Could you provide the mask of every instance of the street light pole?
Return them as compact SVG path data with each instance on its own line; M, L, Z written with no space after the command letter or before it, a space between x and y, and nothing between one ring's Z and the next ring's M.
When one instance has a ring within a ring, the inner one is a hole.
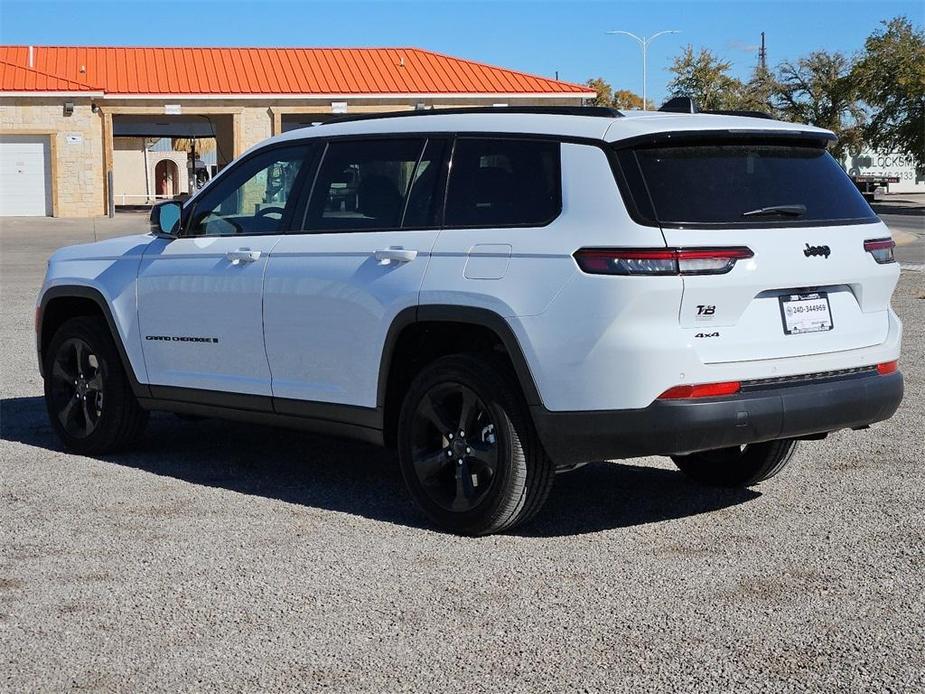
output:
M669 30L661 31L649 37L644 36L640 37L628 31L615 30L604 32L613 36L618 34L627 36L635 40L640 44L642 51L643 79L643 110L647 111L647 50L650 43L655 39L664 34L674 34L681 33L677 30Z

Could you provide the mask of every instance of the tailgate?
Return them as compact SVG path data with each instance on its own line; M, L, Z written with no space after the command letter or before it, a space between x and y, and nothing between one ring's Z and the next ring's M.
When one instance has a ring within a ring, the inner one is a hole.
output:
M727 275L685 276L679 321L703 362L707 363L779 358L861 348L882 343L887 337L889 300L900 273L896 264L879 264L864 248L864 240L889 237L889 232L882 223L867 225L833 226L821 228L802 228L720 231L710 232L710 241L719 245L748 245L755 257L737 263ZM663 230L670 246L686 247L702 245L703 231L667 229ZM818 321L800 322L791 318L789 326L784 313L804 308L820 308L828 301L828 322L823 310Z
M858 349L882 343L887 338L889 302L900 272L893 259L891 235L826 148L831 133L778 130L774 132L743 130L660 133L645 141L615 147L620 172L625 178L624 192L640 215L661 227L667 246L683 256L706 252L729 253L734 248L740 257L726 265L714 261L682 263L683 295L678 321L704 364L771 359Z

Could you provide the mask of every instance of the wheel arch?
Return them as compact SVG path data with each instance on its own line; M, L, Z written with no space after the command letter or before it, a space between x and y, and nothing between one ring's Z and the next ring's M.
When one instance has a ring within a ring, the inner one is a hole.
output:
M377 408L382 414L383 435L387 445L393 444L402 398L414 376L427 363L437 357L450 353L494 350L503 354L510 362L512 370L528 406L542 404L537 387L520 344L509 323L500 315L489 309L465 306L428 304L405 309L396 315L387 333L381 357L377 393ZM437 340L429 340L427 346L422 347L422 359L417 361L404 354L404 345L413 339L417 345L420 338L435 336ZM447 340L451 341L455 347L447 347Z
M44 378L44 354L55 332L66 319L81 315L98 315L105 320L133 392L138 397L150 397L148 386L138 380L109 305L102 293L96 288L83 285L56 285L46 290L41 299L36 320L36 332L39 369L40 373Z

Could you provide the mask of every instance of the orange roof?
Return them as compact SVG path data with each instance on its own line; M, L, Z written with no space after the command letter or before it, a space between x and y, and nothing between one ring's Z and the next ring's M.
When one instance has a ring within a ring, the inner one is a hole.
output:
M343 95L392 94L569 94L594 95L588 87L492 66L415 48L184 48L39 46L33 48L33 69L75 83L93 83L110 95L162 94L167 95L264 95L297 95L320 94ZM28 46L0 46L0 60L25 67L28 60ZM5 81L1 89L8 90Z
M0 61L0 91L7 92L101 92L102 90L80 82L74 81L4 61Z

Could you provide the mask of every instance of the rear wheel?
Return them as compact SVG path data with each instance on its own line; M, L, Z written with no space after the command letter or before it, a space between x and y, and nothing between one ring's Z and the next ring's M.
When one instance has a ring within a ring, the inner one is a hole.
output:
M682 472L693 480L706 485L726 487L745 487L755 485L774 476L789 462L797 448L797 441L793 439L783 439L773 441L719 449L679 456L672 456L673 461Z
M442 529L461 534L483 535L507 530L532 518L548 496L554 476L554 468L538 441L519 391L506 370L496 360L465 355L443 357L427 366L415 379L404 399L399 421L398 442L401 470L410 494L427 515Z
M110 452L134 441L142 434L147 421L147 413L138 404L115 348L107 324L100 318L83 316L67 320L55 333L46 352L44 392L47 410L52 427L67 448L80 453L97 454Z

